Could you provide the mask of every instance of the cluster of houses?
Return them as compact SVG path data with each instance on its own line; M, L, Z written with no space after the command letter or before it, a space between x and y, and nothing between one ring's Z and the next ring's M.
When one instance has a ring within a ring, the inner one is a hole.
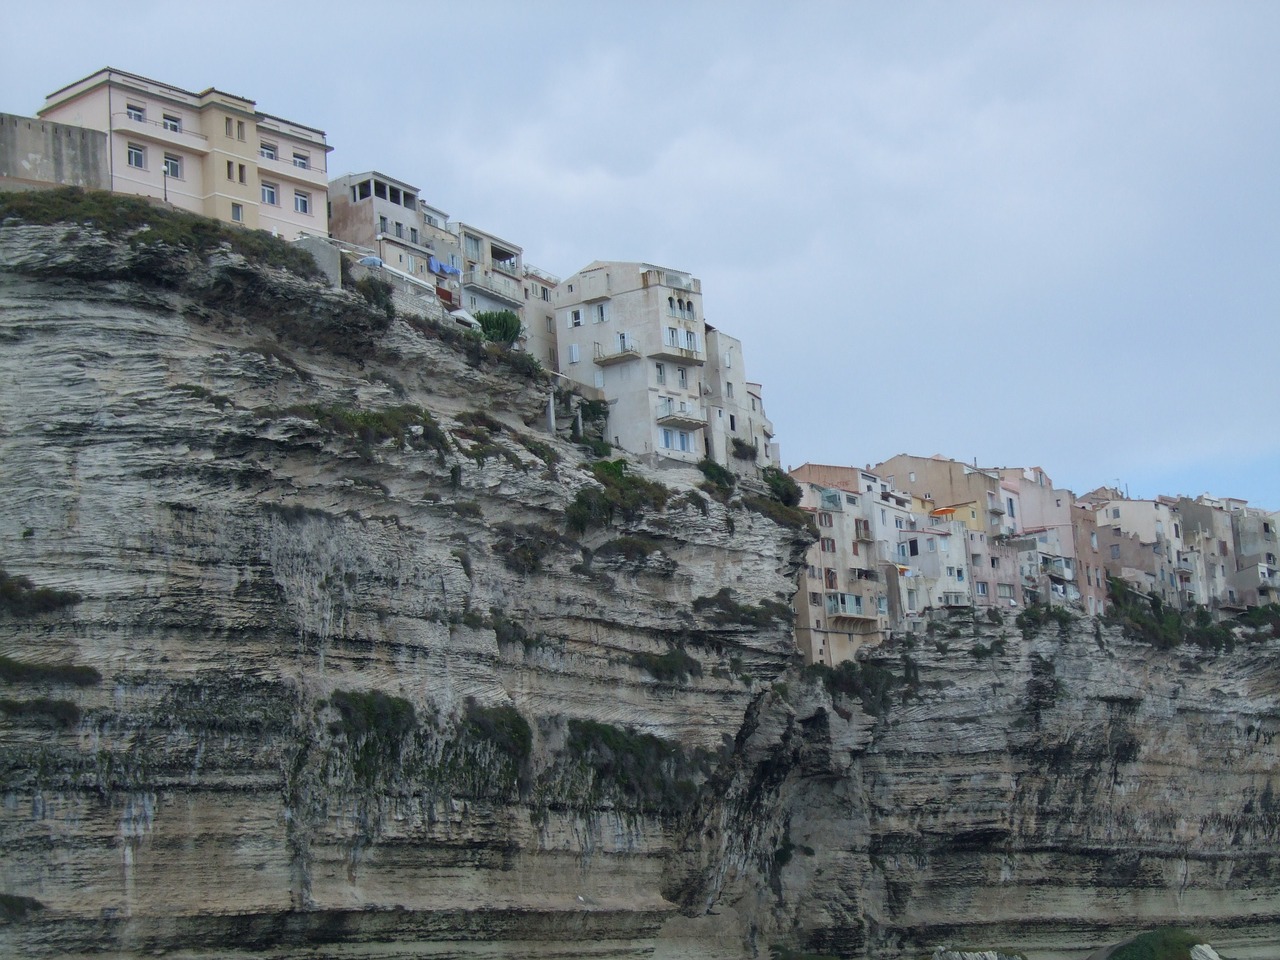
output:
M262 112L254 101L212 88L196 93L107 67L49 95L35 118L0 113L0 189L34 189L69 184L146 196L195 213L327 248L390 283L400 309L469 324L483 311L511 311L522 323L520 348L609 408L608 439L618 448L656 462L712 460L745 476L781 462L759 383L747 380L742 342L707 322L701 281L687 272L641 262L595 261L563 280L526 262L522 246L434 207L414 183L375 171L330 178L324 131ZM1038 468L985 468L944 458L901 455L867 467L805 464L791 472L819 529L795 598L798 644L808 662L837 663L893 631L918 631L950 609L976 609L995 620L1033 603L1065 604L1095 615L1105 611L1109 575L1182 609L1200 605L1224 615L1276 601L1280 583L1275 530L1280 517L1239 501L1206 497L1135 500L1106 487L1077 498Z
M1064 605L1094 616L1106 612L1108 577L1114 577L1180 611L1203 607L1220 617L1280 601L1279 515L1234 499L1171 497L1132 499L1118 489L1102 487L1079 497L1055 484L1041 467L988 468L939 456L900 455L864 468L806 463L790 472L802 490L802 506L815 515L820 539L810 548L795 600L797 643L808 662L837 663L853 656L859 646L878 643L891 631L922 631L950 610L974 610L995 620L1014 615L1030 604Z
M321 129L259 111L255 101L211 88L198 93L106 67L49 95L35 118L0 114L0 188L19 189L71 184L150 197L174 207L238 225L334 248L360 272L372 271L391 285L397 308L473 326L476 313L510 310L521 322L520 347L536 357L545 368L609 405L608 440L633 455L695 463L707 457L743 475L780 462L760 384L746 379L742 342L707 322L700 281L686 271L640 262L596 261L564 280L526 262L522 246L466 221L454 219L427 200L413 182L373 171L330 178L327 137Z

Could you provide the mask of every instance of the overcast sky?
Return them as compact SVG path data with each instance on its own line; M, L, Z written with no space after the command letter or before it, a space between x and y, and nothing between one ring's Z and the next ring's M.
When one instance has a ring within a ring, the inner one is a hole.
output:
M523 247L527 261L564 277L597 258L646 260L701 276L707 320L742 339L749 378L761 381L786 463L872 463L899 453L942 454L987 465L1037 464L1078 493L1119 480L1135 496L1210 492L1280 509L1280 3L606 3L221 3L222 27L200 6L171 3L28 4L6 12L0 110L33 115L48 93L107 64L195 91L214 86L255 99L262 110L326 130L332 176L374 168L419 185L427 201Z

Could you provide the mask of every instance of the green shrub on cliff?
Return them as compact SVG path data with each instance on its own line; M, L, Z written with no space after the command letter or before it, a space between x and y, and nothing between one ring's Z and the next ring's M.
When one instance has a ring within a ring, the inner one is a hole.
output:
M601 461L591 465L592 475L602 486L581 489L566 510L566 525L571 532L582 534L593 527L608 526L619 514L625 521L635 521L646 509L664 510L672 492L665 485L631 474L625 460L618 459L611 461Z
M339 720L331 726L330 733L345 737L351 753L351 764L357 780L368 787L376 783L387 770L397 764L406 740L416 727L416 717L413 705L409 701L377 691L335 690L329 701L339 714Z
M81 602L80 594L70 591L64 591L46 587L38 587L26 576L10 576L0 566L0 614L7 614L15 616L28 616L52 612Z
M697 783L706 773L706 758L699 754L688 754L677 744L654 736L593 721L569 720L566 753L571 762L591 771L595 797L579 797L594 804L604 797L626 807L653 812L680 812L688 809L697 794Z
M1110 960L1191 960L1191 947L1207 941L1190 932L1175 928L1162 928L1145 933L1114 949L1110 955Z

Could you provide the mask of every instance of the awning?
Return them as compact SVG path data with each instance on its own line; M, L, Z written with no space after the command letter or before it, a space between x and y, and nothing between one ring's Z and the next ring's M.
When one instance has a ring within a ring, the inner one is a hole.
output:
M933 509L930 513L931 516L944 516L953 514L957 512L956 508L948 507Z

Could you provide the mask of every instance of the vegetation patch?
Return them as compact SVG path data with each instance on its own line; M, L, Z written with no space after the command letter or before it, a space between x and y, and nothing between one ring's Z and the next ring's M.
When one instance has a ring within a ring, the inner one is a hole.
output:
M351 750L352 768L358 781L367 787L373 786L384 772L398 763L406 740L416 728L416 718L413 706L409 701L377 691L359 691L337 690L331 695L330 702L340 717L330 728L330 732L345 738Z
M1050 623L1057 623L1061 636L1066 636L1078 618L1066 607L1055 607L1042 604L1032 604L1018 614L1014 622L1022 632L1023 638L1029 640L1038 635L1042 628ZM998 612L994 608L987 614L990 620L990 612Z
M46 587L38 587L26 576L10 576L0 566L0 614L8 614L14 616L29 616L52 612L79 603L82 599L81 595L72 591L64 591Z
M865 712L877 718L883 718L893 705L895 692L905 684L905 678L901 678L885 665L869 661L845 660L834 668L818 663L805 668L806 675L822 682L830 694L860 701Z
M535 525L515 525L506 521L495 528L500 536L491 549L501 558L506 566L514 572L523 575L540 572L543 568L545 559L555 550L571 543L554 531Z
M35 664L16 660L7 656L0 656L0 680L11 683L48 683L67 684L81 687L94 685L100 682L102 678L100 672L92 667L73 664Z
M639 562L644 560L654 553L661 553L662 547L658 541L648 537L638 536L624 536L609 541L597 548L594 552L597 557L619 556L634 562Z
M528 761L532 748L532 731L527 721L514 706L504 705L493 707L483 707L478 705L474 698L468 698L464 718L465 732L475 740L486 742L517 764L522 765Z
M205 401L211 404L220 411L229 406L234 406L234 402L229 398L215 393L200 385L183 383L175 385L174 389L196 399Z
M560 454L548 443L527 436L519 435L516 439L527 450L536 457L544 462L553 473L556 466L560 461Z
M687 654L684 650L674 648L661 655L645 653L636 653L632 655L632 660L635 665L645 670L659 681L674 683L683 683L691 676L702 677L702 668L699 662Z
M991 658L1005 655L1007 648L1007 643L1003 636L992 640L989 646L976 641L971 648L971 653L974 658L981 661Z
M0 894L0 924L5 924L23 921L32 915L45 909L44 904L32 897L9 894Z
M591 772L594 795L643 811L676 813L686 811L697 797L697 783L706 775L708 760L702 753L686 754L679 745L654 736L593 721L570 719L565 753L572 763Z
M502 433L504 429L504 425L483 411L476 410L459 414L456 419L466 426L484 431L488 434Z
M571 532L581 534L594 527L608 526L619 515L626 521L635 521L646 510L664 510L672 492L664 485L630 473L626 460L618 459L611 461L601 461L592 465L591 473L601 486L581 489L566 511L566 524Z
M479 323L485 339L494 343L509 347L519 339L521 332L521 324L518 315L510 310L500 310L498 311L482 311L474 314L474 319Z
M93 225L110 239L127 239L132 247L165 245L203 257L224 244L254 265L283 268L303 278L320 278L324 275L310 253L265 231L245 229L186 212L164 209L137 197L72 187L51 190L0 194L0 221L11 217L32 224L76 223Z
M361 296L375 309L383 313L389 320L395 317L395 307L393 297L393 288L390 282L371 275L365 275L351 285L355 292Z
M757 460L759 449L756 443L749 443L735 436L732 440L732 454L735 459L753 463Z
M1154 593L1142 597L1125 582L1113 577L1108 577L1110 607L1105 618L1111 623L1120 625L1125 636L1132 640L1149 644L1157 649L1168 650L1185 643L1195 644L1205 650L1232 652L1237 641L1236 634L1228 623L1215 623L1212 614L1202 606L1185 612L1169 606Z
M1190 960L1192 946L1205 941L1189 931L1176 928L1161 928L1141 935L1129 942L1114 949L1110 956L1110 960Z
M793 612L789 604L779 601L765 600L756 606L744 605L733 599L732 588L724 587L714 595L696 598L693 603L693 611L704 616L713 623L718 625L741 624L763 629L779 622L788 625L792 622Z
M808 534L813 538L817 539L818 531L812 515L806 511L780 503L776 500L748 493L742 499L743 505L754 512L766 517L781 526Z
M733 473L720 464L710 459L703 459L697 464L705 478L704 489L723 502L732 493L736 483L736 478Z
M75 726L80 720L81 712L78 706L71 701L46 698L40 698L31 700L0 699L0 711L13 719L28 722L36 725L57 728L69 728Z
M276 411L276 416L294 416L314 421L332 434L351 438L366 446L392 441L397 448L402 448L406 443L420 444L435 451L442 466L450 449L449 440L432 415L418 406L405 405L377 410L361 410L353 408L316 405L299 405Z

